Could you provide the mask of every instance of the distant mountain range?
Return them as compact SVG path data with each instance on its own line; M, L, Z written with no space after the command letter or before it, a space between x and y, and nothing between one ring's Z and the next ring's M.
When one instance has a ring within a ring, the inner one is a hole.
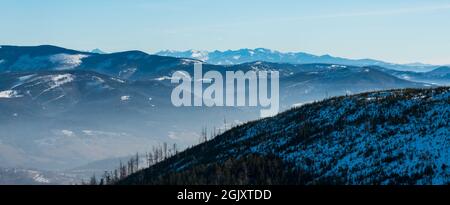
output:
M435 68L435 69L428 72L422 72L404 71L400 71L377 66L368 66L371 68L376 69L389 74L405 80L412 81L429 83L437 85L450 85L449 83L450 75L450 67L448 66L443 66Z
M303 64L319 63L330 64L335 64L357 66L378 66L397 70L408 71L417 71L422 72L429 71L440 66L419 63L407 64L398 64L390 63L378 60L368 59L356 59L358 60L337 57L326 55L319 56L301 52L281 52L274 50L262 48L250 49L244 48L246 49L219 51L217 50L212 52L208 51L190 50L184 51L164 50L156 53L156 55L177 57L182 58L191 58L203 61L207 63L221 65L231 65L257 61L262 61L278 63Z
M48 45L42 46L0 46L0 131L0 164L5 167L28 167L53 170L70 169L82 166L93 161L128 156L137 152L145 152L153 146L163 142L177 143L181 149L198 142L203 127L208 127L208 132L215 132L259 117L259 109L244 107L188 107L176 108L171 104L170 95L174 85L170 83L170 77L174 71L184 70L192 74L193 64L201 61L190 58L181 58L153 55L138 51L127 51L115 53L84 52ZM348 95L369 91L399 88L424 88L450 84L449 67L440 67L428 72L401 71L374 65L361 66L323 63L316 62L308 64L279 63L260 61L226 65L204 64L203 70L229 71L272 70L280 71L280 99L281 111L307 103L335 96Z
M251 122L235 127L207 142L198 145L117 182L119 184L182 184L218 184L222 185L281 184L311 185L318 184L363 184L367 185L380 184L428 184L445 185L450 183L450 144L448 143L450 134L450 89L448 88L395 90L365 93L356 95L332 98L322 101L305 105L282 113L274 117Z

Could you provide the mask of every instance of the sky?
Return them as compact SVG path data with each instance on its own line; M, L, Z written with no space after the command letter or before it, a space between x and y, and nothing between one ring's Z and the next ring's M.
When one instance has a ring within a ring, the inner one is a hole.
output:
M35 45L50 44L78 50L90 50L97 48L109 52L129 50L140 50L151 53L166 49L175 50L195 49L200 50L221 50L247 48L267 48L281 51L306 52L318 55L330 54L336 56L358 59L363 58L372 58L397 63L412 63L419 62L431 64L450 64L450 0L379 0L375 1L357 0L317 0L313 1L291 0L219 0L94 0L0 0L0 45Z

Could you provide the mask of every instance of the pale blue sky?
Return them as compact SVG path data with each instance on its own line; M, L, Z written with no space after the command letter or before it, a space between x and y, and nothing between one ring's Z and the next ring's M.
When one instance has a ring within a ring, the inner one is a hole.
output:
M284 51L301 51L316 54L326 54L354 58L371 58L400 63L420 62L438 64L450 64L450 0L402 0L379 0L375 1L353 0L320 0L310 1L288 0L269 1L261 0L154 0L150 1L138 0L63 0L0 0L0 44L29 45L50 44L82 50L99 48L109 52L136 49L151 53L163 49L187 50L185 49L219 50L262 47Z

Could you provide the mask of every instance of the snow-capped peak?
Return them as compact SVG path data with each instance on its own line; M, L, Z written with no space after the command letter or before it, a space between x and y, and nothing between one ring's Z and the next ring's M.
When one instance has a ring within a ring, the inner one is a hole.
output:
M193 50L191 50L191 57L195 59L197 59L203 61L207 61L209 57L209 52L205 51Z

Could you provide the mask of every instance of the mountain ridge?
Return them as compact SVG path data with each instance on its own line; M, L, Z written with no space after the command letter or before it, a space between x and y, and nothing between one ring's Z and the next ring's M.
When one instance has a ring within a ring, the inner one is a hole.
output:
M204 61L208 63L220 65L231 65L255 61L261 61L296 64L319 63L337 64L357 66L374 66L376 65L398 70L429 71L439 66L419 63L409 64L396 64L368 58L356 59L351 59L332 56L328 54L322 55L315 55L303 52L284 52L263 48L257 48L253 49L243 48L244 49L219 51L220 50L210 51L189 50L183 51L165 50L157 52L155 54L164 56L168 56L188 58L192 58Z
M294 166L294 170L286 174L300 178L290 178L291 182L305 184L450 184L449 155L449 148L450 90L449 86L431 89L407 89L373 92L347 96L335 97L289 110L276 116L246 123L231 129L207 142L200 144L117 182L119 184L186 184L184 173L190 173L192 177L199 177L196 184L214 184L223 181L203 171L207 170L212 171L209 167L216 167L219 172L231 173L239 178L231 179L225 184L240 184L240 180L247 182L245 177L260 179L257 171L244 172L240 169L223 169L229 159L244 159L244 163L236 163L245 168L246 158L252 155L258 155L259 157L274 156ZM253 183L271 184L271 182L258 181ZM277 176L272 176L273 181L277 182ZM212 177L207 179L201 176ZM237 165L233 163L229 166Z

